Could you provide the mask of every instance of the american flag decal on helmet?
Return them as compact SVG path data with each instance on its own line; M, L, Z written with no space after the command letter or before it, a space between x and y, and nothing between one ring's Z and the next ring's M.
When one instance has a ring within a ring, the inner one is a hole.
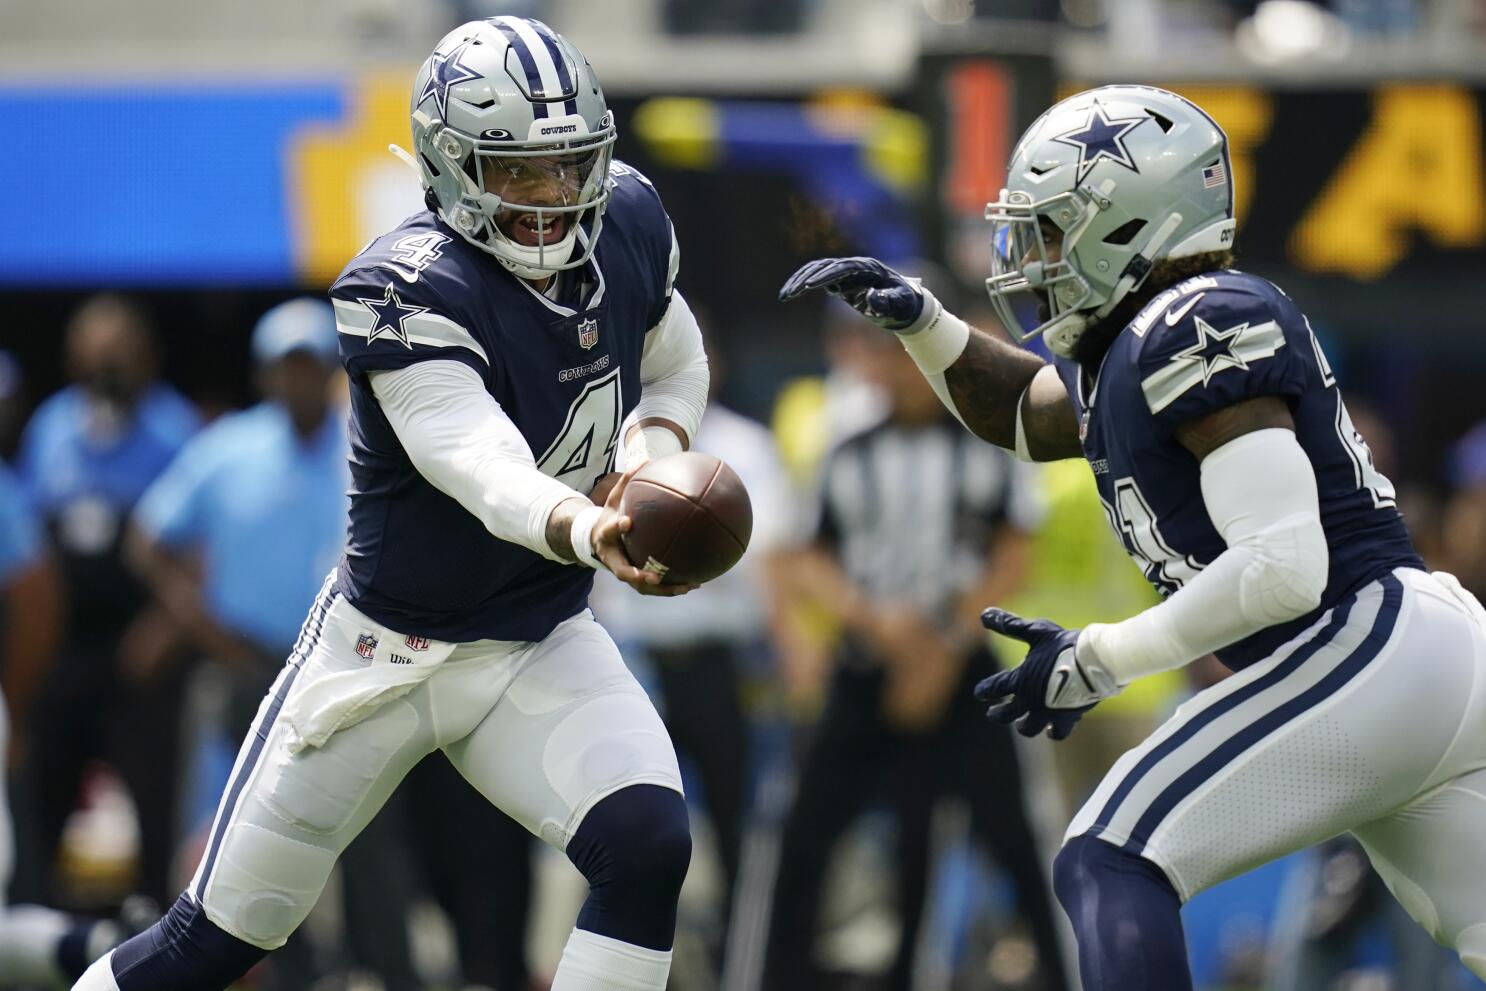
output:
M1204 188L1212 188L1226 183L1226 170L1223 162L1220 160L1203 168L1202 173Z

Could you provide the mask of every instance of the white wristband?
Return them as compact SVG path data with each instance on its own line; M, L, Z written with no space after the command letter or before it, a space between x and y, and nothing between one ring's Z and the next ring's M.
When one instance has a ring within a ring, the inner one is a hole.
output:
M589 506L579 511L573 519L570 530L570 542L579 563L591 568L600 569L604 567L602 561L596 556L593 541L593 530L602 511L600 506Z
M1030 382L1016 400L1016 408L1013 455L1019 460L1026 462L1031 462L1035 460L1030 453L1023 417L1023 409L1030 387Z
M926 376L941 374L954 364L966 348L970 335L969 327L965 322L945 309L932 294L924 289L925 305L923 315L913 325L898 334L906 350Z
M633 470L653 460L684 451L683 445L675 432L666 427L651 425L634 432L625 444L624 461L625 470Z

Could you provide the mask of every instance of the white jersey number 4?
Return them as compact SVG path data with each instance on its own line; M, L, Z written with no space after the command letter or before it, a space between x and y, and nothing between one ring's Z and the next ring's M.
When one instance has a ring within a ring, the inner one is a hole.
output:
M544 454L536 461L539 469L581 493L590 491L597 479L609 469L622 421L622 393L619 371L615 370L603 378L588 384L569 408L563 428Z

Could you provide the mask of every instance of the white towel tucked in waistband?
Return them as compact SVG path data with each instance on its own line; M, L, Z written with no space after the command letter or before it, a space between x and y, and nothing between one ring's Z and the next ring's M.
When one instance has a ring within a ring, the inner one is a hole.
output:
M314 674L307 670L300 675L308 680L295 686L281 716L289 726L287 743L290 753L298 753L306 747L322 747L335 732L364 720L383 705L407 694L428 678L454 650L456 644L403 635L380 627L360 636L356 652L368 651L373 656L362 666Z

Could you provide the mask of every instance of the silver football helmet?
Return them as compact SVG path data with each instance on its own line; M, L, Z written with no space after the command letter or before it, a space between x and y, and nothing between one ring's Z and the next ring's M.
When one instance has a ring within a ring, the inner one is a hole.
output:
M1176 94L1150 86L1114 85L1081 92L1051 107L1025 132L1013 152L1005 187L985 212L992 225L992 276L985 281L994 307L1007 330L1022 341L1044 334L1051 351L1068 357L1085 329L1104 316L1143 282L1156 261L1230 248L1234 237L1233 186L1226 133L1202 109ZM1025 322L1019 315L1018 299L1043 304L1039 321Z
M608 172L616 130L592 66L573 45L539 21L509 15L463 24L444 37L417 73L411 101L414 165L442 220L475 246L487 251L518 276L533 279L582 265L595 249L609 195Z

